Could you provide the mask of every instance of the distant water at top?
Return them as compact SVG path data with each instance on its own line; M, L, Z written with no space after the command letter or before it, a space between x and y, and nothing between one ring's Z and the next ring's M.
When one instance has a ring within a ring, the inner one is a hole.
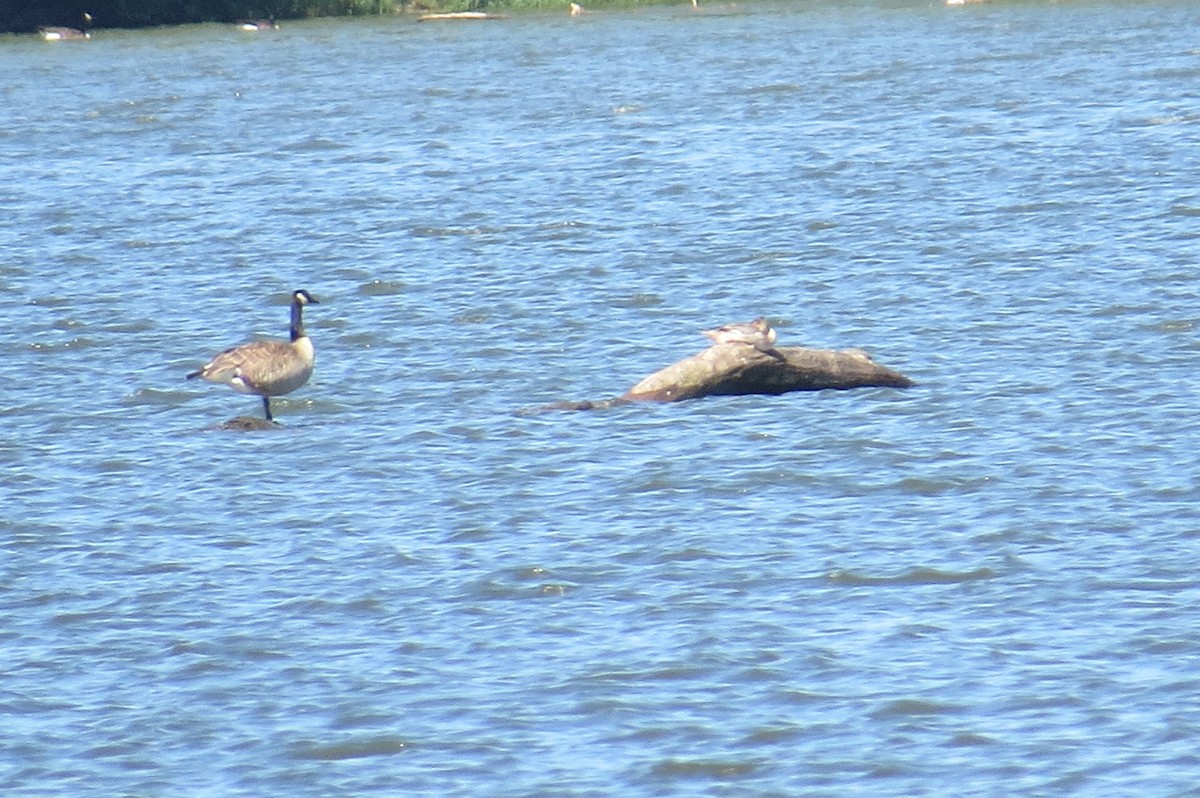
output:
M981 3L811 1L522 14L482 22L422 23L410 18L287 21L276 34L245 34L228 25L98 32L87 43L0 36L0 373L0 780L7 796L505 796L1192 795L1200 778L1200 431L1196 369L1200 356L1200 6L1180 0ZM559 399L605 399L707 344L698 330L764 314L785 344L863 348L917 387L721 398L576 413L525 413ZM320 298L304 317L318 353L313 381L274 403L279 430L235 432L221 422L262 412L257 399L183 377L228 345L286 333L288 294L302 287Z

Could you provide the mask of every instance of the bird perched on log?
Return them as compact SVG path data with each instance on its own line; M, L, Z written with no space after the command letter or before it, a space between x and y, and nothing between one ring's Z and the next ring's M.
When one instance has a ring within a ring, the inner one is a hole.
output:
M752 322L746 323L731 323L710 330L702 331L702 334L713 340L715 344L743 344L751 346L757 350L766 353L774 353L774 344L777 338L775 330L771 327L764 317L759 317Z
M270 404L270 397L290 393L308 382L313 370L315 355L313 345L303 328L302 310L305 305L319 303L306 289L293 291L291 305L290 341L273 340L252 342L223 351L200 369L187 375L187 379L202 378L210 382L227 384L237 392L261 396L266 420L273 421Z

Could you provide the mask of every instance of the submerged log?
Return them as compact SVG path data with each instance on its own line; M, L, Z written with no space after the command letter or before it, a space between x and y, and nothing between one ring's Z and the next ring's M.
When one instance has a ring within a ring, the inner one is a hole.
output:
M678 401L716 395L779 394L795 391L873 387L911 387L914 382L901 374L876 363L862 349L828 350L793 346L776 348L767 353L740 343L716 344L696 355L678 362L647 377L630 389L622 398L627 400Z
M284 428L272 421L268 421L262 418L246 416L238 416L230 420L222 423L216 428L224 430L246 432L262 430L279 430Z

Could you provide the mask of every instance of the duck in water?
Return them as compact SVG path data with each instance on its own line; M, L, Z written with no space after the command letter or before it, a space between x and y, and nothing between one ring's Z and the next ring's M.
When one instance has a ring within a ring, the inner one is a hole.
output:
M751 346L757 350L766 353L774 353L774 344L777 338L775 330L771 327L764 317L760 317L749 323L731 323L710 330L702 331L702 334L713 340L715 344L743 344Z

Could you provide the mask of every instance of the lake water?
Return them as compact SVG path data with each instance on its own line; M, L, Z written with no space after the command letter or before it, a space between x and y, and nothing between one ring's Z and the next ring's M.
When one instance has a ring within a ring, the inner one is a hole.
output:
M0 778L7 796L1196 795L1200 764L1200 428L1195 366L1200 359L1200 6L1183 0L1008 2L958 8L903 1L666 7L453 24L390 19L291 22L275 35L243 35L227 25L96 34L92 42L47 44L31 36L0 38L0 507ZM605 399L705 345L697 330L762 314L775 322L781 344L864 348L918 387L714 399L583 412L524 413L557 400ZM224 346L286 331L288 293L303 286L322 300L305 317L318 352L314 380L275 404L280 430L232 432L221 422L262 412L258 399L183 378Z

